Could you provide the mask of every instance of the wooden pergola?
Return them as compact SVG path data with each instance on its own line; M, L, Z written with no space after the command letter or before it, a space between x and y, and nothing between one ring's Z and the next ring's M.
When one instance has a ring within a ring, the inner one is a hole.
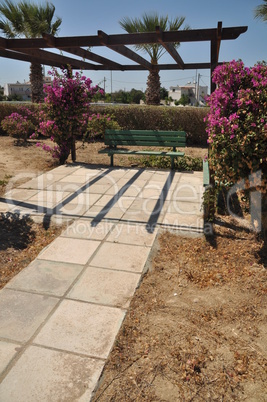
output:
M211 73L219 63L219 51L222 40L234 40L247 31L248 26L232 27L222 28L222 22L218 22L217 27L209 29L200 29L173 31L162 31L160 27L156 27L154 32L145 33L119 34L109 35L102 31L98 31L98 35L88 36L56 37L44 33L43 38L9 39L0 37L0 57L58 67L60 68L69 65L74 69L91 70L97 71L101 70L122 71L163 70L180 70L203 69L210 69ZM205 42L210 42L210 60L206 62L185 63L182 58L175 48L174 43L193 42ZM154 65L127 46L141 44L161 44L172 57L173 62L168 64L162 64ZM133 62L132 64L121 64L92 52L91 48L106 47L117 53L124 56ZM75 58L49 51L44 49L53 49L72 54ZM215 88L215 84L211 83L211 93Z

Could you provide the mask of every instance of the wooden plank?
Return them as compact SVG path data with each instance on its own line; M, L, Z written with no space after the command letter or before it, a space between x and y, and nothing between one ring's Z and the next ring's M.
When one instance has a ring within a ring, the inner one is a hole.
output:
M173 157L180 156L184 156L184 152L162 151L149 151L143 150L145 151L139 150L138 151L132 150L127 150L117 149L115 150L111 149L107 148L109 149L99 150L99 152L97 153L103 154L101 153L114 154L118 154L137 155L147 155L164 156Z
M23 52L30 56L35 57L36 57L42 60L46 60L46 62L50 62L52 66L54 62L58 64L62 62L62 65L66 65L68 64L75 67L76 68L86 69L87 68L91 69L95 69L96 66L90 63L67 57L54 53L42 50L38 50L24 49Z
M114 51L132 60L141 65L149 70L153 70L154 66L149 62L145 59L130 49L122 45L113 45L110 43L109 36L104 32L100 30L99 29L98 34L98 35L102 44Z
M107 134L117 134L121 133L126 134L126 133L133 134L137 134L137 135L141 133L151 134L152 135L169 133L167 134L176 134L185 135L187 134L183 131L165 130L116 130L108 129L104 131Z
M64 51L81 57L84 59L88 59L93 61L107 66L107 67L119 70L123 69L122 65L119 64L112 61L108 59L91 52L91 51L78 47L58 47L59 50L64 50ZM51 47L57 48L56 43L56 37L50 34L43 34L43 38L46 40L47 44Z
M179 142L183 144L187 143L186 142L186 140L182 138L180 138L174 137L176 138L171 137L167 138L169 137L164 138L162 137L153 138L149 137L134 137L136 136L128 137L124 137L118 136L117 138L115 137L107 137L106 140L107 141L120 144L119 143L122 141L135 142L141 142L139 143L146 142L154 142L152 143L167 142L175 143Z
M157 36L158 34L158 39L160 43L172 57L176 62L179 67L180 65L181 69L183 69L184 63L181 57L177 51L174 45L170 43L165 43L163 37L163 32L159 26L157 26L156 28Z
M161 136L162 137L154 137L154 138L147 136L126 136L124 137L120 135L116 136L107 136L106 139L107 141L114 142L126 141L133 142L131 141L138 142L143 142L141 141L149 142L149 141L157 143L158 142L177 142L186 143L186 139L179 137L168 137L166 136L165 138Z
M130 142L119 143L121 144L109 143L105 142L105 145L112 147L116 145L118 145L124 147L134 146L141 147L152 147L171 148L185 148L185 144L177 143L156 143L152 144L151 142L147 142L141 143L134 142L128 143Z
M207 29L196 29L190 30L168 31L163 31L163 39L165 43L186 42L211 41L216 39L217 32L217 28L211 28ZM159 43L157 32L148 32L150 33L115 34L109 35L109 45L135 45L149 43ZM62 47L68 47L72 46L79 47L104 46L97 34L90 36L55 37L55 45L57 48ZM7 39L8 44L7 48L11 49L18 48L23 49L28 48L45 48L50 47L43 38L23 38L21 39ZM248 26L241 26L237 27L233 27L223 28L222 33L222 40L229 40L236 39L238 36L247 31Z
M108 137L104 140L107 142L120 144L121 142L128 143L140 143L140 144L145 142L158 144L163 143L170 143L172 144L177 143L186 144L186 142L184 139L174 138L155 138L153 139L149 137L142 137L144 138L136 137L128 137L122 138L124 137L116 138L112 138Z

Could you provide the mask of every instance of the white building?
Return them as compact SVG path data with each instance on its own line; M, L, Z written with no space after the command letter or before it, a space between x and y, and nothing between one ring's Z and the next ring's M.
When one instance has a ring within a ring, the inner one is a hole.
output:
M31 100L31 87L30 82L27 82L21 83L17 81L17 83L8 83L4 84L4 95L7 96L17 95L21 97L23 101L27 101ZM44 77L44 82L45 84L52 85L52 81L51 77Z
M175 101L179 101L181 99L182 95L187 96L188 96L190 101L190 105L193 106L199 105L202 106L206 104L205 99L208 94L208 87L206 86L200 86L195 83L188 82L186 85L182 86L171 86L167 96L171 97L173 100L173 102L171 102L171 106L175 104Z
M25 83L27 82L21 83L17 81L17 83L5 83L4 86L4 95L7 96L17 95L21 97L23 101L30 100L31 100L31 88L30 83Z

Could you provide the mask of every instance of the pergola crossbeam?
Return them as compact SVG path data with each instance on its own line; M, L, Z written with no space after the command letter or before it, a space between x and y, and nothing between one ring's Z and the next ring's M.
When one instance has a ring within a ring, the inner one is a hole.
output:
M199 29L164 32L164 43L187 42L210 41L217 38L217 28L212 28L210 29ZM137 45L146 43L150 44L159 42L157 32L150 32L148 33L142 33L122 34L108 35L108 42L109 46L124 45ZM55 38L55 47L60 48L73 47L71 46L80 47L86 47L105 46L105 44L98 36L94 35L92 36L59 37ZM52 47L47 44L46 40L42 38L23 38L21 39L5 39L7 44L7 48L11 49L44 48ZM233 40L238 38L243 33L247 32L247 26L242 26L238 27L222 28L222 40Z
M65 48L56 46L56 39L53 35L49 34L43 34L43 37L46 41L49 46L52 47L58 48L58 49L75 55L84 58L82 59L87 59L93 61L102 65L106 65L107 66L111 69L123 70L123 66L120 64L106 58L98 55L88 50L78 47L67 47Z
M153 69L153 65L150 63L145 59L134 52L130 49L124 46L120 45L110 45L109 37L110 36L105 33L104 32L99 30L98 35L102 45L103 45L124 56L145 67L146 69L151 70Z
M156 30L157 34L159 43L161 44L172 57L181 68L182 69L184 69L184 63L181 57L175 48L173 44L167 43L164 40L164 36L162 31L160 27L158 26L157 25Z
M2 57L26 62L43 64L51 66L51 62L49 61L44 62L44 60L37 57L30 56L23 53L6 50L0 49L0 57ZM64 65L61 63L60 64L55 62L52 64L56 67L60 68Z
M93 70L95 69L95 65L75 59L71 58L61 55L46 51L38 49L33 50L31 49L24 49L23 52L33 57L37 56L40 60L44 60L49 61L52 63L56 62L57 63L63 65L68 65L75 66L75 68L82 69L89 69Z

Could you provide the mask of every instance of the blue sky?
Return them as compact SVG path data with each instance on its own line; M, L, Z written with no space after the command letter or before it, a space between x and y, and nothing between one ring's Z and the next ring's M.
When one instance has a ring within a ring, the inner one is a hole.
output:
M218 21L222 21L223 27L248 26L248 31L235 40L222 41L220 52L220 61L230 61L234 59L242 59L247 66L252 66L258 61L267 59L267 47L266 43L267 29L267 23L254 19L254 10L257 5L261 4L263 0L133 0L75 0L51 0L56 8L56 15L62 18L62 24L60 29L59 36L96 35L98 30L102 30L108 34L124 33L118 22L125 16L141 17L144 12L149 13L154 12L171 17L186 16L186 22L192 29L205 28L216 28ZM87 71L84 73L92 79L94 84L98 84L106 77L106 92L110 91L112 77L112 91L122 89L129 90L133 88L145 90L146 86L147 72L117 72L103 71L99 72ZM9 82L29 80L29 63L0 58L0 85ZM200 42L196 43L182 43L178 51L185 62L208 62L210 57L210 47L208 42ZM168 89L170 86L181 85L194 80L196 76L196 70L184 70L160 71L161 85ZM119 62L126 59L121 56L107 49L97 48L91 50ZM210 75L209 70L199 70L200 76L200 85L210 85ZM169 55L164 55L160 61L167 63L172 61Z

